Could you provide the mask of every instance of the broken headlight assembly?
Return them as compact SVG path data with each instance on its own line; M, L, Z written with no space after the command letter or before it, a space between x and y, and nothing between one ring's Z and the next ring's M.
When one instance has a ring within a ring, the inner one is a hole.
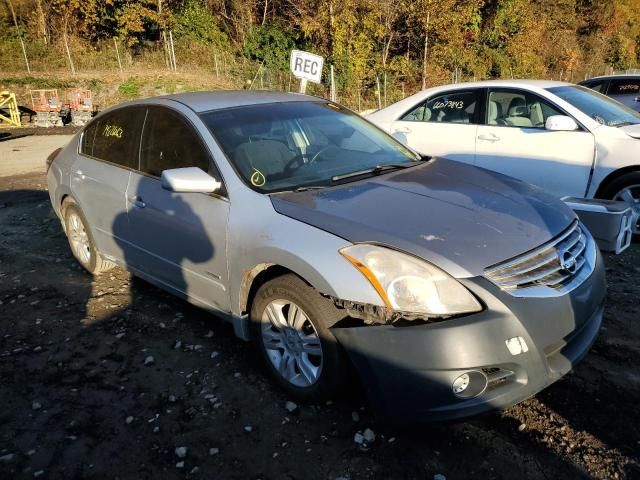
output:
M418 258L387 248L370 244L356 244L339 250L341 254L365 276L383 300L387 308L397 312L403 312L426 317L445 317L482 311L482 306L469 290L452 277L440 269Z

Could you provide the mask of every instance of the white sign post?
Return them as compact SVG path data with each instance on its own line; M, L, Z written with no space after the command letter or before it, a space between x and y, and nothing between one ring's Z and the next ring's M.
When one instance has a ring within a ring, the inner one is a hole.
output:
M307 81L311 81L315 83L321 83L322 72L324 61L323 57L308 52L296 50L292 50L290 60L290 68L293 75L301 80L300 85L300 93L305 93L306 89Z

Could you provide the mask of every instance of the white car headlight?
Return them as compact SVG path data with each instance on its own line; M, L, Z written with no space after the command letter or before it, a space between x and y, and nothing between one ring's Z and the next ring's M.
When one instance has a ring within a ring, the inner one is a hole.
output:
M482 307L475 297L455 279L440 269L420 259L384 247L367 244L358 244L341 249L340 253L365 276L376 290L388 307L396 311L418 313L433 316L445 316L482 311Z

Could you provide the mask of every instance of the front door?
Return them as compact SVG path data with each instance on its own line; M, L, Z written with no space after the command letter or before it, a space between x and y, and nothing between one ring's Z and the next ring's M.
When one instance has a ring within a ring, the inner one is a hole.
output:
M142 270L156 281L165 285L179 293L223 311L229 311L228 276L226 249L229 202L222 190L214 194L192 193L174 193L162 188L160 178L162 170L196 166L222 182L209 152L194 129L180 113L164 107L149 107L145 122L141 142L139 169L132 173L127 191L127 198L132 249L129 260L133 267Z
M594 136L586 130L566 131L550 131L545 129L545 122L548 117L554 115L566 115L560 109L541 97L528 91L517 89L490 89L487 96L486 119L485 125L478 126L476 148L476 165L508 175L538 186L559 197L566 196L585 196L595 151Z
M443 157L471 164L474 163L478 110L480 90L455 90L438 94L420 103L391 125L390 132L394 137L414 150L424 155Z

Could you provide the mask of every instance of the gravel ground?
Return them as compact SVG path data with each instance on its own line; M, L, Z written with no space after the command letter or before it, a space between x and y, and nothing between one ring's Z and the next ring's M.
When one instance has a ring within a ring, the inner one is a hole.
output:
M560 479L591 478L640 478L640 393L639 352L640 244L618 257L607 256L609 294L603 329L592 351L574 372L535 397L505 411L461 423L434 426L401 432L374 419L358 391L323 405L295 405L267 377L250 345L235 339L229 325L118 269L94 280L73 261L59 223L51 211L42 173L0 178L0 399L0 478L104 478L359 479L418 478L422 479L503 478Z

